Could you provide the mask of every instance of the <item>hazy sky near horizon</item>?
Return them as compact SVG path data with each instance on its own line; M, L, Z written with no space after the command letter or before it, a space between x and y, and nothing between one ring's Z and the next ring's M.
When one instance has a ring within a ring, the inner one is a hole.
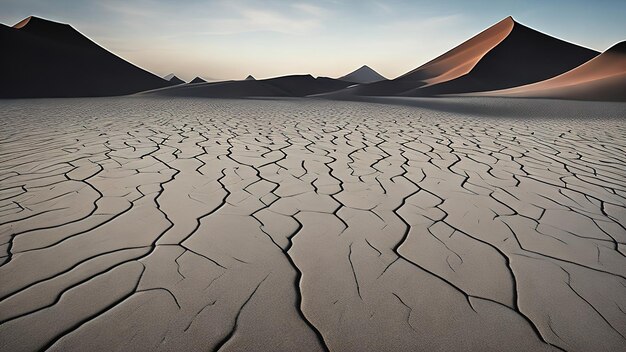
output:
M310 72L315 76L338 77L366 64L387 77L393 78L413 69L448 50L507 16L512 15L518 22L559 38L601 51L620 41L626 40L626 26L623 17L626 12L626 0L569 1L539 0L516 1L510 0L473 2L460 0L450 1L373 1L307 0L298 1L194 0L165 1L161 0L47 0L0 0L0 23L12 25L31 15L67 23L111 51L135 64L161 76L171 72L188 81L196 76L220 79L241 79L251 74L258 78Z

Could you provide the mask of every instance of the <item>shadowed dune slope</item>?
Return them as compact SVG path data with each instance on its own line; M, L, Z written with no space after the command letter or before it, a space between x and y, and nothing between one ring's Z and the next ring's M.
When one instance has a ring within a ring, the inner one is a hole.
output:
M404 95L415 96L422 96L483 91L514 87L547 79L556 76L580 65L597 56L598 52L557 39L515 22L511 18L504 20L513 22L511 31L503 40L485 54L468 73L451 80L435 84L428 85L405 93Z
M512 17L508 17L437 58L391 81L373 83L352 88L339 94L374 96L379 95L427 96L485 91L508 88L541 81L558 75L578 66L598 55L598 52L557 39L515 22Z
M68 25L54 22L35 17L29 17L12 27L0 24L0 41L4 53L0 57L0 65L3 69L3 77L0 89L0 98L72 97L124 95L171 85L171 83L128 62L104 49Z
M440 56L413 70L401 76L400 79L418 81L426 85L430 85L444 82L459 77L468 73L481 59L488 52L503 41L512 31L515 23L510 16L480 33L456 47Z
M363 66L356 70L346 75L337 79L341 80L356 83L370 83L374 82L383 81L387 79L366 65Z
M226 98L265 97L300 97L334 91L343 89L352 83L323 77L314 78L310 75L293 75L261 80L247 80L202 83L191 85L179 86L156 90L144 94L174 96L205 97Z
M190 85L177 86L141 93L143 95L175 96L186 97L230 98L259 96L272 97L284 97L289 96L289 94L273 86L255 81L247 81L242 81L207 82Z
M524 86L484 93L483 95L502 96L534 97L610 101L626 101L626 40L615 45L600 55L578 67L556 77L547 80Z

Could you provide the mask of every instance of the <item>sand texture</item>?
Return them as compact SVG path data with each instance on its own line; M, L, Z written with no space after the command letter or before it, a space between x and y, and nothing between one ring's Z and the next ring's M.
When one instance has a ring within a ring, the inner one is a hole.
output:
M626 344L626 132L623 104L558 102L562 116L525 113L538 105L537 100L482 98L463 101L475 103L477 111L462 105L460 114L451 99L411 106L304 99L276 100L233 100L149 97L0 101L0 299L0 351L439 351L620 351ZM486 106L498 115L473 114ZM515 107L500 115L502 104Z

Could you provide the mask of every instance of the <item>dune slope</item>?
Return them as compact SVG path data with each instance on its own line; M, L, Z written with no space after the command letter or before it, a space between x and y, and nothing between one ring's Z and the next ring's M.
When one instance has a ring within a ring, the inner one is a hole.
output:
M470 72L471 70L481 59L488 52L503 41L512 31L515 23L511 17L508 17L492 26L449 51L419 67L401 76L399 79L419 81L427 85L437 84L457 78Z
M514 87L547 79L556 76L580 65L597 56L597 52L547 35L515 22L511 17L504 21L512 22L512 28L506 37L490 50L485 53L469 72L451 80L427 85L403 94L406 95L417 96L461 93L483 91Z
M588 100L621 101L626 101L626 40L615 45L600 55L578 67L556 77L529 85L485 93L485 95L500 96L537 97Z
M391 81L379 82L354 87L339 94L374 96L379 95L428 96L485 91L514 87L544 80L568 71L597 56L598 52L549 36L514 21L512 17L508 17L435 59Z
M170 85L171 83L128 62L101 47L68 25L54 22L35 17L30 17L11 27L0 25L0 39L4 54L0 56L0 65L3 69L3 79L0 85L0 98L61 97L104 96L123 95Z

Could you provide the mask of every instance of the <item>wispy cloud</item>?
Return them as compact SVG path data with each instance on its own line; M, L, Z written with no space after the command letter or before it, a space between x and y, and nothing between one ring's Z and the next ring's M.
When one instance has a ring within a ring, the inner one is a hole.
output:
M423 18L407 20L399 20L383 24L379 27L392 32L405 33L411 33L430 36L431 33L438 33L432 30L441 30L445 32L453 26L457 26L464 20L464 16L460 14L451 14L453 15L435 16L431 16Z
M119 16L125 17L136 18L134 19L148 18L152 17L158 13L158 9L153 2L148 0L140 1L139 2L131 3L113 1L101 2L97 4L104 10Z
M313 29L321 27L322 19L320 15L311 13L314 7L309 8L305 11L300 7L297 8L304 11L304 15L300 14L295 16L283 11L262 9L245 6L241 6L235 9L237 16L229 19L219 19L213 20L207 23L211 28L211 32L218 33L236 33L258 31L264 31L295 34L303 34Z
M297 4L292 4L291 7L304 13L315 17L320 18L324 17L329 14L328 10L318 6L306 3L295 3Z
M165 38L178 38L186 36L229 35L256 32L267 32L296 35L310 34L317 29L323 28L324 22L332 12L315 4L303 3L286 4L279 2L255 2L242 0L228 1L215 1L209 4L193 5L185 7L178 7L156 0L140 0L130 3L117 0L112 0L99 4L102 13L114 18L117 23L123 23L124 27L131 30L140 29L144 32L147 26L152 26L152 38L158 37ZM162 15L169 12L169 16Z
M389 13L393 13L393 11L392 7L387 4L384 3L379 1L373 1L372 3L377 10L381 10L386 13L391 14Z
M223 8L222 16L205 21L203 33L212 34L229 34L251 32L273 32L291 34L306 34L321 27L325 19L328 15L329 11L321 7L307 3L296 3L289 6L271 6L267 4L261 8L256 3L244 2L231 2Z

